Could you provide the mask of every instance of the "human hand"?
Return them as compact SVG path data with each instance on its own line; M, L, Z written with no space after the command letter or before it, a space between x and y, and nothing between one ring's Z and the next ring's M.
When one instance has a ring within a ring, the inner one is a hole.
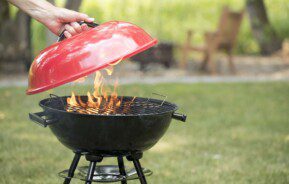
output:
M95 18L90 18L88 15L74 11L63 8L59 8L44 0L7 0L11 3L18 7L25 12L37 20L42 23L51 31L55 34L59 36L62 31L65 30L64 35L68 38L76 34L89 29L86 24L79 25L77 22L82 21L89 22L93 22Z
M65 31L64 32L64 36L68 38L81 32L89 29L87 25L85 24L80 25L80 24L76 22L82 21L89 22L93 22L95 18L90 18L88 15L70 10L62 8L60 8L54 7L56 8L52 10L48 16L49 17L43 17L43 19L39 19L40 23L41 22L50 30L55 34L59 36L61 32Z

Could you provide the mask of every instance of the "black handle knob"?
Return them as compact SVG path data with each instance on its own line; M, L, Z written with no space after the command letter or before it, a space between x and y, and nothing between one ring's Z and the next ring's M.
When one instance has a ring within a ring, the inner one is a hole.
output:
M88 26L93 28L98 26L99 25L93 22L86 22L80 21L82 22L77 22L81 25L84 24L84 23L88 25ZM66 38L64 34L64 32L67 30L63 30L61 34L60 33L59 37L57 41L59 42L65 39Z
M185 114L175 113L173 113L172 116L172 118L177 120L185 122L187 117Z

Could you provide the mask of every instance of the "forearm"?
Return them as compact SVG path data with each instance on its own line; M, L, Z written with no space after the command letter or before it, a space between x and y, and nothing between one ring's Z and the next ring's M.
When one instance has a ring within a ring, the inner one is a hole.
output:
M57 7L44 0L7 0L11 3L20 9L28 14L35 19L43 24L55 34L58 35L65 29L66 30L64 33L66 37L69 37L76 34L88 29L87 25L82 23L81 27L77 22L81 21L92 22L94 21L94 19L85 14L62 8Z
M53 11L56 7L44 0L7 0L11 3L28 14L35 19L39 21L43 21L44 18L45 20L45 16L49 16L49 12Z

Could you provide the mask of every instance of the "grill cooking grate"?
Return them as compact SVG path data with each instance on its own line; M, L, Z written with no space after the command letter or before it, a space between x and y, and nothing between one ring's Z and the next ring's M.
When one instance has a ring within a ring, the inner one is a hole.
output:
M101 104L99 109L77 106L71 106L66 102L67 96L60 97L55 95L50 95L50 98L44 99L39 103L45 106L54 109L82 114L107 115L143 115L150 114L150 115L154 114L163 113L171 111L175 111L178 107L176 105L171 103L164 100L153 99L149 98L136 97L126 96L118 97L118 99L122 99L122 102L119 107L115 108L110 108L105 114L103 107L108 105L104 103ZM87 100L87 96L80 96L81 100L86 103L88 99ZM75 97L78 99L78 96Z
M114 107L104 109L103 107L106 107L108 102L102 103L99 108L95 108L78 106L72 106L68 104L65 104L65 110L69 112L75 112L83 114L93 114L114 115L136 115L151 114L155 114L173 110L175 110L176 106L167 102L162 101L158 100L141 98L125 97L120 97L118 98L122 98L122 102L119 107L113 106ZM81 98L85 101L84 97Z

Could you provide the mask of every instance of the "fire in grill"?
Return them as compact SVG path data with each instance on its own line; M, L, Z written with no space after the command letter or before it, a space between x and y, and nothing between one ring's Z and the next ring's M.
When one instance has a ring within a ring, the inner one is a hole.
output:
M146 99L139 98L133 97L128 97L118 96L117 89L119 84L116 79L113 90L110 90L105 84L104 74L100 71L95 72L94 87L94 91L91 93L88 91L86 96L77 96L73 91L71 96L66 98L66 102L65 109L68 112L76 112L82 114L90 114L113 115L127 115L150 114L157 113L165 110L170 106L164 105L165 99L160 103L152 100L148 98ZM111 75L113 72L113 65L105 69L107 75ZM81 82L85 80L85 78L80 79L75 82ZM160 94L152 93L158 95Z
M102 100L102 103L97 108L93 107L90 107L86 105L74 105L66 104L65 107L66 111L71 112L75 112L83 114L92 114L113 115L130 115L151 114L160 113L172 110L176 107L174 105L170 105L164 101L161 102L152 100L152 99L147 98L125 97L118 97L118 101L122 102L118 106L114 105L110 105L110 98L114 98L112 97L108 97L108 100ZM87 104L87 96L79 96L76 98L81 100L82 104Z

